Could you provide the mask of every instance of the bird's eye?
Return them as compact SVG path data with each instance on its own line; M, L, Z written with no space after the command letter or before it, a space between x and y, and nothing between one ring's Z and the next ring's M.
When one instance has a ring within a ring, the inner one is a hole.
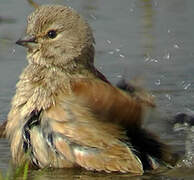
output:
M53 39L57 36L57 32L54 30L50 30L49 32L48 30L47 36L52 39Z

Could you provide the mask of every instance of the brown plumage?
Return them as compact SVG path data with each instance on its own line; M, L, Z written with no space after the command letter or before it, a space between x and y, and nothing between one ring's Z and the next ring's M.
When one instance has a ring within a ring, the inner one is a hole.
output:
M18 165L29 159L36 166L40 168L49 167L62 168L79 166L91 170L111 172L128 172L136 174L142 174L144 169L154 168L155 160L160 163L164 161L171 162L171 154L164 150L166 146L159 142L155 136L140 127L147 109L153 108L154 104L149 98L143 98L137 94L134 95L112 86L104 76L93 66L94 56L94 40L91 29L85 21L73 10L64 6L52 5L38 7L28 18L28 24L26 32L26 36L16 42L18 44L27 47L27 58L29 63L21 75L17 87L16 93L13 99L6 127L6 132L7 136L10 140L13 163Z
M5 131L7 121L4 121L0 126L0 138L5 138L6 134Z

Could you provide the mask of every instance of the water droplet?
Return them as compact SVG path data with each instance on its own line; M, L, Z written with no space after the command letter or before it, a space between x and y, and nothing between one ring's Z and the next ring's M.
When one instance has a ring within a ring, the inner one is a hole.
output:
M149 62L152 62L157 63L158 61L158 60L153 58L149 60L151 61Z
M159 79L154 83L158 86L161 84L161 80Z
M170 59L170 53L168 53L162 57L165 59L168 60Z
M126 58L125 57L123 54L120 54L118 55L122 58Z
M173 47L176 49L179 49L180 48L179 45L175 44L174 45Z
M150 59L151 58L147 57L145 58L145 62L149 61Z
M16 51L13 47L12 51L12 55L14 55Z
M171 100L171 96L168 94L166 94L165 97L170 101Z
M107 43L110 44L112 43L110 40L106 40Z
M148 55L145 59L145 62L151 63L150 62L158 63L159 61L156 59L152 58L149 56Z
M114 53L114 51L109 51L108 54L113 55Z
M92 14L90 14L90 16L92 19L97 20L96 16Z
M184 84L185 82L186 81L182 81L181 84Z
M120 52L120 49L118 48L115 49L116 52Z
M184 86L184 90L187 90L191 85L191 83L189 83Z

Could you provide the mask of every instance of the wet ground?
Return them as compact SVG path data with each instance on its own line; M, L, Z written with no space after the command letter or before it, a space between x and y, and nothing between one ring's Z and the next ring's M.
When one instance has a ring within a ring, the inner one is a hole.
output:
M143 86L153 93L156 97L156 102L158 106L158 111L152 118L147 120L145 124L148 128L153 130L165 141L172 145L182 156L182 160L179 164L179 167L169 171L163 171L156 174L147 174L142 177L131 177L127 175L93 173L79 170L54 170L36 171L30 172L30 179L122 179L146 180L149 179L173 180L177 180L181 179L190 180L194 179L194 128L186 124L179 126L171 124L172 118L177 112L193 113L194 109L194 81L193 77L194 69L194 25L193 21L194 17L194 0L129 0L124 0L120 1L116 0L47 0L36 0L41 4L49 3L64 4L73 7L86 18L93 29L96 41L96 56L95 63L99 70L103 72L112 83L118 82L123 76L127 79L140 78L143 82ZM25 29L25 17L34 9L24 0L8 0L0 2L0 121L5 120L10 106L10 101L15 91L15 85L22 70L26 64L25 53L25 49L16 46L14 43L23 33ZM0 172L6 174L10 159L9 146L7 140L0 140Z

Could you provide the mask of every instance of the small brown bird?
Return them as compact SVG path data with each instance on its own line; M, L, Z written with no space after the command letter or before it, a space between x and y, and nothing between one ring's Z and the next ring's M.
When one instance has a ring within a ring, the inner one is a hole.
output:
M157 163L171 163L173 158L164 144L157 140L155 136L141 127L144 115L147 109L152 108L154 105L151 100L132 93L126 88L117 88L111 85L108 81L94 66L94 40L91 29L87 23L73 10L64 6L56 5L45 5L37 8L28 18L28 23L26 31L26 35L15 43L28 48L27 57L29 63L21 75L8 117L6 128L6 135L10 140L13 163L19 165L29 160L35 166L39 168L50 167L58 168L77 167L82 167L89 170L111 172L120 172L127 173L142 174L144 170L154 168Z

